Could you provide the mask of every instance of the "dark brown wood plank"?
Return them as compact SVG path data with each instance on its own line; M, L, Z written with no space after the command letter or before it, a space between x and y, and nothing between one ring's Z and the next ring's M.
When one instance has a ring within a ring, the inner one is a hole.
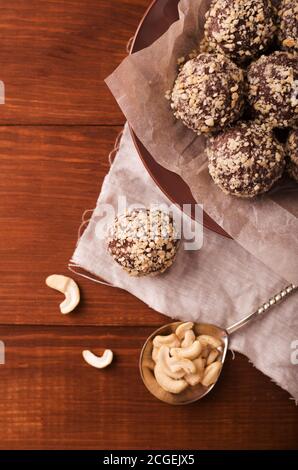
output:
M58 309L61 295L46 287L44 281L47 275L54 273L70 274L67 269L67 264L74 250L77 238L77 233L84 210L94 208L104 176L109 171L108 154L113 147L115 139L121 128L101 127L23 127L9 126L0 128L0 165L1 169L0 188L0 221L1 229L0 252L1 257L0 274L1 278L0 289L1 304L0 315L0 323L19 324L128 324L160 324L162 316L152 311L141 302L123 291L100 285L78 278L82 293L82 302L74 314L66 317L61 315Z
M0 11L0 61L1 65L0 78L6 86L6 105L0 107L0 123L47 124L51 123L60 124L74 123L79 124L118 124L125 121L104 81L126 55L126 44L134 32L148 4L148 0L123 0L119 1L99 0L1 0Z
M152 329L136 327L91 328L87 327L8 327L0 327L0 338L6 344L6 365L0 366L1 388L0 413L2 430L0 444L1 449L39 448L44 449L62 448L127 449L169 449L264 448L287 449L296 447L298 427L297 409L286 393L271 383L270 379L258 372L245 358L238 355L233 362L229 354L223 374L215 390L210 395L199 402L185 407L172 407L155 400L143 386L138 369L138 358L142 344ZM107 369L100 371L88 366L81 357L82 350L88 348L100 354L107 346L115 351L115 362Z

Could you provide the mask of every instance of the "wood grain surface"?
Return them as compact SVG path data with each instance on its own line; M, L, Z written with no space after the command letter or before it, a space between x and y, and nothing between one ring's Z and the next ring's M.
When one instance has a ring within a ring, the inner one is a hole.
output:
M2 433L0 447L20 448L111 448L174 449L261 448L266 447L287 449L295 446L297 438L297 425L294 419L294 404L288 400L287 394L274 385L259 372L247 363L246 359L238 355L233 362L230 357L215 391L199 403L182 407L172 407L158 401L149 394L141 382L138 371L138 359L141 346L152 329L147 327L61 327L4 326L0 328L0 333L5 342L7 366L1 368L1 385L2 393L0 407ZM82 349L90 348L100 354L106 346L114 350L116 359L112 366L102 371L93 369L84 362L81 356Z
M67 263L74 249L83 211L94 207L103 179L109 168L107 157L125 120L102 80L125 58L127 44L150 0L2 0L0 7L1 66L0 77L6 88L6 104L0 107L0 254L1 258L0 273L0 340L4 341L6 349L6 364L0 366L1 399L0 404L0 449L155 449L210 449L257 448L286 449L297 448L298 422L297 409L287 394L239 355L233 360L229 354L222 378L213 393L199 403L184 407L170 407L154 399L142 384L138 370L138 358L143 342L155 327L167 322L167 318L153 311L128 293L78 278L82 293L82 302L74 315L63 316L58 312L59 294L45 287L45 277L54 272L67 274ZM101 353L106 346L115 350L116 360L109 369L98 371L85 364L80 353L87 348Z

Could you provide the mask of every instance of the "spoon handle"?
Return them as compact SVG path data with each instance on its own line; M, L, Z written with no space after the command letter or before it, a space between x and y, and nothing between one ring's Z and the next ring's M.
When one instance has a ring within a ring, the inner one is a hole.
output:
M282 301L290 295L297 290L298 286L294 285L295 284L291 284L286 287L263 304L255 311L229 327L226 330L229 335L234 332L255 318L262 314L266 312L271 308Z

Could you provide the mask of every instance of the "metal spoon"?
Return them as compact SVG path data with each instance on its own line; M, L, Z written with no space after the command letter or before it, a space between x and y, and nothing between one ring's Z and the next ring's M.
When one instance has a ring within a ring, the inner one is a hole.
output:
M162 389L157 382L154 375L154 367L155 363L152 359L153 341L154 337L158 335L168 335L176 331L176 327L183 322L175 322L163 326L154 332L146 341L141 351L139 364L141 376L146 387L155 397L167 403L175 405L191 403L200 399L211 391L217 382L206 388L201 384L194 386L190 386L179 394L172 394ZM225 329L215 325L203 323L195 323L193 328L196 335L209 335L221 339L223 348L219 360L224 363L228 349L229 339L229 335L233 333L245 325L252 320L266 312L271 308L282 301L291 294L296 291L298 287L293 284L291 284L263 304L255 311L229 327Z

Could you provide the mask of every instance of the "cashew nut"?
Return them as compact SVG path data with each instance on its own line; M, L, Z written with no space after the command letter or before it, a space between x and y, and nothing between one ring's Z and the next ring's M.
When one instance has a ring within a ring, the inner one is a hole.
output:
M202 380L204 373L205 361L200 357L192 361L196 368L196 371L193 373L185 375L184 378L187 382L189 385L194 386L198 384Z
M216 382L219 376L222 367L222 363L220 361L216 361L209 365L205 370L203 380L200 382L206 387L208 387Z
M154 369L154 371L155 377L157 382L164 390L174 394L178 394L180 393L187 388L188 384L187 383L184 379L180 379L176 380L166 375L165 371L161 364L157 363Z
M201 342L201 343L203 347L207 346L211 346L213 348L217 348L221 346L222 346L222 341L219 339L209 335L201 335L196 338Z
M196 368L193 362L193 361L184 358L180 359L173 357L171 358L170 359L170 367L173 372L181 370L181 369L187 374L195 373Z
M208 357L210 353L211 349L209 346L203 346L202 353L201 351L201 356L202 358L207 360Z
M160 350L159 350L157 359L156 363L160 365L162 368L165 374L174 379L178 379L182 378L185 374L185 372L181 367L177 367L174 371L171 366L172 365L171 360L172 359L169 354L170 349L166 346L161 346Z
M143 359L143 367L146 368L151 369L149 370L154 370L155 364L154 359L153 361L150 357L148 358Z
M165 336L160 336L162 335L156 336L153 340L153 345L160 348L163 345L165 345L169 347L176 347L180 346L180 342L175 333L172 333L172 334Z
M194 330L186 330L184 338L181 344L182 349L183 348L186 348L192 345L192 344L195 340L196 339L195 334L193 331Z
M186 331L191 330L192 330L193 326L194 326L193 322L187 322L180 324L177 328L175 334L176 332L177 337L181 340L184 338Z
M152 358L155 363L157 362L158 355L160 348L161 347L153 346L152 354Z
M84 360L90 365L96 368L101 369L107 367L112 362L113 358L113 352L110 350L105 350L103 355L101 356L97 356L90 351L85 349L82 353Z
M171 348L171 355L180 358L185 358L193 360L199 356L202 350L202 348L201 344L199 340L195 340L192 345L187 348Z
M176 335L174 333L166 336L156 336L153 340L153 346L152 357L155 362L157 362L157 358L159 350L162 345L165 345L169 347L169 348L174 347L178 347L180 346L180 342Z
M219 355L219 351L216 349L212 349L207 358L207 366L214 362L218 357Z
M78 304L80 300L80 293L79 288L75 281L68 277L62 275L58 275L54 274L47 277L46 281L46 285L51 288L57 290L65 295L65 299L60 305L60 309L61 313L66 314L70 313Z

